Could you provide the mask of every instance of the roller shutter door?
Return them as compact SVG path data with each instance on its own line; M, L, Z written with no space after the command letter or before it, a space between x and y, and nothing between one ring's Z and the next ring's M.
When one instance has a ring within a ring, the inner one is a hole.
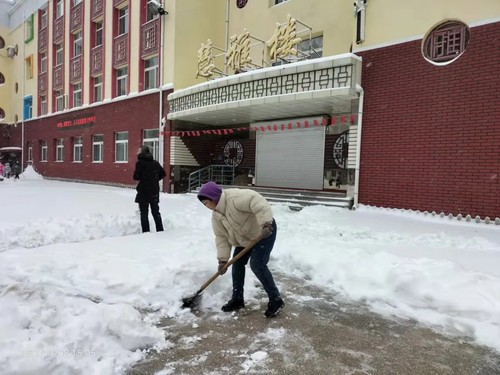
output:
M325 130L323 126L273 132L269 131L257 133L256 150L256 185L261 186L287 188L323 190L324 168Z

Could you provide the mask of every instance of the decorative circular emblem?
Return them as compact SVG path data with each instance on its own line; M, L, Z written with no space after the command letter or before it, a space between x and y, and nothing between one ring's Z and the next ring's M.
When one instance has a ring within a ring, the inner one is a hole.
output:
M248 0L236 0L237 7L241 9L242 8L247 4Z
M339 135L334 144L333 149L333 156L335 164L339 167L343 169L347 169L348 151L348 131L347 131Z
M239 141L235 140L231 140L226 143L223 154L224 158L225 165L231 165L237 167L241 162L243 158L243 147Z
M449 64L459 58L464 53L468 46L470 38L470 31L468 26L460 21L456 20L446 20L448 21L441 22L427 33L422 42L422 53L425 59L434 65L440 66Z

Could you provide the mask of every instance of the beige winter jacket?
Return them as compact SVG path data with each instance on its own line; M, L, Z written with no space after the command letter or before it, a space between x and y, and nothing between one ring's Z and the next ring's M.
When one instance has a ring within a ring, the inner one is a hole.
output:
M271 206L263 196L256 192L250 189L243 189L231 188L223 190L219 201L212 215L212 224L216 240L217 256L218 260L226 261L229 260L232 246L236 246L245 247L253 240L259 237L262 231L262 225L273 220L273 216Z

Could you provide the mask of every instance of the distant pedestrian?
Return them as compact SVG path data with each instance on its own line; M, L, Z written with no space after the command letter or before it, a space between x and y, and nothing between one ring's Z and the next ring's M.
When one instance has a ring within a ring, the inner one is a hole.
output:
M4 164L0 161L0 177L3 181L3 179L5 172L5 168Z
M270 204L263 196L254 190L231 188L222 190L217 183L210 181L203 185L198 194L198 199L208 208L212 210L212 223L217 251L219 273L225 273L224 267L230 258L232 246L235 246L233 258L241 252L252 240L260 238L259 242L248 252L234 263L232 267L232 280L233 286L231 299L222 307L222 311L227 312L234 311L245 307L244 300L245 265L250 261L250 268L261 283L269 298L268 306L265 312L266 317L271 318L278 315L285 305L271 273L267 265L276 239L277 229Z
M14 176L14 179L19 179L19 176L21 172L21 167L19 163L20 162L15 162L12 168L12 172Z
M8 161L5 165L4 171L4 175L6 178L10 178L11 174L11 167L9 162Z
M139 182L136 188L137 192L135 202L139 204L142 233L149 232L150 228L148 214L149 207L151 207L151 211L155 224L157 233L164 230L161 215L159 209L159 181L165 177L166 173L164 169L158 162L154 160L152 155L148 146L142 146L138 151L137 159L133 179Z

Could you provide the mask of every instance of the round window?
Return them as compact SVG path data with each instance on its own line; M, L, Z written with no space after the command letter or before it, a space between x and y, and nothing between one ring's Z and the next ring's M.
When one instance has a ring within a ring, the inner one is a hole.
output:
M456 20L449 20L440 23L430 30L423 39L422 46L422 54L426 60L436 65L445 65L451 63L464 53L468 45L470 37L470 31L467 25L460 21Z
M0 85L4 84L5 82L5 77L0 71Z
M4 39L0 36L0 49L3 49L5 47L5 43Z

